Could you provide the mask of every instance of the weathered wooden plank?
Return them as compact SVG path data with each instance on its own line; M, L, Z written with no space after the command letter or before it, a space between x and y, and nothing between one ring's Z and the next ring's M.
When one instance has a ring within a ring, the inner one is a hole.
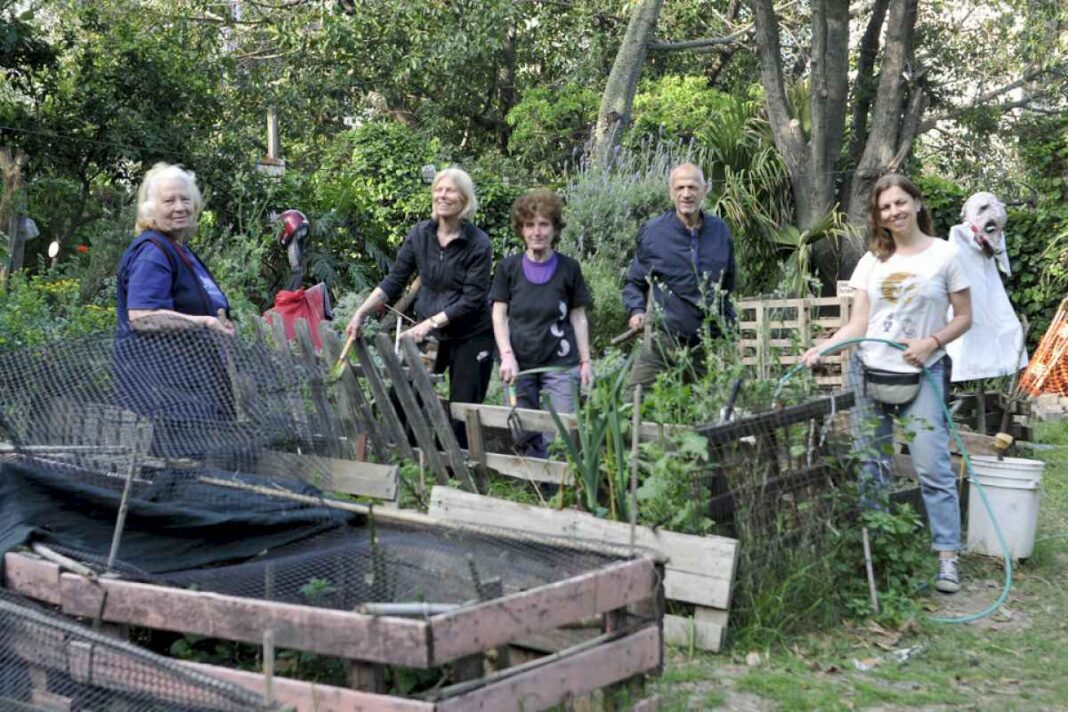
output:
M10 650L32 666L46 674L52 670L69 676L76 682L99 688L129 693L148 692L160 702L184 703L192 699L204 699L204 676L211 674L191 667L188 672L179 670L169 676L164 685L159 666L148 653L142 659L130 654L124 650L101 645L85 640L69 640L63 650L46 648L34 643L38 640L31 628L27 637L13 637ZM260 680L260 688L252 691L262 695L263 687L262 676ZM224 679L216 675L211 675L211 683ZM58 709L49 705L41 708L49 710Z
M324 444L330 455L338 456L342 454L340 444L336 437L343 432L334 410L330 407L324 377L330 366L323 367L311 337L310 327L306 319L300 318L294 322L294 333L301 360L307 365L309 374L308 381L311 393L311 401L324 432L335 437L327 438Z
M275 676L273 680L275 700L283 705L289 705L298 712L352 712L356 710L365 710L369 712L434 712L435 708L433 703L324 685ZM264 689L264 678L261 674L199 663L181 662L180 664L191 669L234 684L255 693L262 693Z
M368 616L350 612L235 597L207 592L190 591L114 579L101 579L95 583L75 574L64 573L60 578L61 609L68 615L95 617L100 613L103 593L103 620L177 632L190 633L260 644L264 629L273 629L277 646L355 659L417 667L429 667L428 624L423 621Z
M431 494L430 516L442 520L509 528L547 535L590 540L625 546L630 544L630 527L627 523L603 520L586 513L569 510L554 510L465 493L450 488L434 487ZM722 609L728 609L738 553L738 541L724 537L712 536L701 537L641 527L636 528L636 544L641 547L657 550L669 558L665 575L665 594L670 598Z
M656 596L658 583L655 562L650 558L643 557L618 563L568 579L489 601L431 618L429 622L433 643L432 664L441 664L469 654L505 644L511 640L535 632L577 621Z
M424 410L451 467L453 474L469 491L477 492L478 488L468 468L448 415L442 407L422 361L422 356L413 340L409 337L403 337L400 341L401 350L408 365L411 383L419 395Z
M276 451L260 451L257 466L263 474L291 474L295 471L303 474L306 478L308 474L318 474L322 479L311 482L321 489L386 500L396 500L400 468L396 465L387 465L313 455L305 455Z
M573 698L581 696L603 687L656 669L660 666L662 657L662 644L660 632L656 626L649 626L625 637L569 655L565 655L548 662L517 673L506 670L493 678L483 687L439 701L435 708L436 712L533 712L547 709Z
M664 615L664 643L686 648L691 644L691 634L693 638L693 644L696 649L711 652L720 652L725 639L726 624L721 625L717 623L699 620L695 617L689 617L674 615Z
M497 428L508 428L508 419L511 412L511 407L482 404L460 403L450 403L450 410L453 418L464 420L468 411L477 411L483 426ZM524 430L557 435L559 432L550 412L541 410L518 408L515 411ZM642 442L655 441L661 439L665 433L687 430L687 426L643 422L639 430ZM559 414L568 431L578 428L577 418L574 414Z
M417 459L408 440L406 431L398 416L381 375L365 342L362 338L355 341L353 347L361 366L361 371L370 386L373 398L385 424L385 428L390 432L394 447L402 458L411 461Z
M60 572L59 565L30 555L13 552L7 552L4 559L4 580L6 588L33 599L56 605L61 603L59 584Z
M573 479L567 463L538 458L528 457L498 453L485 453L486 464L488 468L506 476L529 481L568 486L573 486Z
M573 485L573 479L567 463L538 458L499 453L490 453L485 453L486 467L504 476L527 481L568 486ZM461 450L462 455L474 462L475 455L466 450Z
M957 430L969 456L982 455L998 456L999 452L995 446L995 437L980 433ZM894 423L894 439L896 443L907 443L909 439L899 424ZM959 448L955 439L950 436L950 452L959 455Z
M381 429L350 365L346 365L333 387L336 398L335 408L345 428L345 434L353 453L357 451L360 434L370 435L371 446L379 458L386 459L389 455L388 441ZM319 324L319 334L322 345L322 353L329 369L328 373L332 374L333 364L337 363L344 347L333 328L325 320Z
M438 452L433 434L416 399L399 360L393 351L393 346L385 334L379 333L376 337L377 352L389 374L393 388L400 402L408 423L412 428L419 446L426 456L427 461L439 484L446 484L448 480L448 471L444 460Z

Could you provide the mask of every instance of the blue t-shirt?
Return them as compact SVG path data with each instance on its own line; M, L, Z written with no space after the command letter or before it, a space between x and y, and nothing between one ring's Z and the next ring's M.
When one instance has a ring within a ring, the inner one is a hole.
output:
M151 242L146 242L141 248L130 266L127 296L127 308L145 310L163 309L174 310L174 305L172 288L173 280L172 268L167 255ZM177 246L186 256L210 301L214 314L220 309L228 310L229 306L225 296L196 256L184 245Z

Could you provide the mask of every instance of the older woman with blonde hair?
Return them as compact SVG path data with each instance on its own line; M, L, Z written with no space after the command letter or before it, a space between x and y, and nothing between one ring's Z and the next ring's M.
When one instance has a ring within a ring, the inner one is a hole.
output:
M408 233L387 276L353 314L347 328L349 334L360 335L366 319L400 297L410 278L417 273L422 284L415 305L416 323L403 334L419 342L434 334L439 341L434 372L449 372L449 402L480 403L484 400L493 369L494 339L487 295L492 261L492 246L488 236L471 222L478 205L473 183L466 171L452 166L438 172L431 185L432 218L416 224ZM454 428L461 443L466 442L464 428L454 420Z
M195 232L203 202L194 174L176 165L157 163L147 173L138 193L136 228L138 234L123 254L118 271L117 294L118 335L123 338L132 332L172 328L204 327L222 333L233 334L233 327L226 316L230 310L228 300L207 268L186 243Z

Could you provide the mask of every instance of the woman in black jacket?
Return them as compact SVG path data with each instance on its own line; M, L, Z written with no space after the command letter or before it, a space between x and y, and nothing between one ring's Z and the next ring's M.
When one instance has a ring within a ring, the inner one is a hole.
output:
M420 342L433 333L439 341L434 371L440 373L449 370L450 402L482 403L492 374L494 358L494 338L487 294L492 260L492 248L488 236L469 221L477 209L477 200L470 175L458 168L447 168L437 173L431 186L432 218L416 224L408 234L388 275L355 312L346 331L359 337L366 318L400 297L413 272L420 277L421 285L415 307L417 323L402 334ZM466 440L463 428L453 422L461 443Z

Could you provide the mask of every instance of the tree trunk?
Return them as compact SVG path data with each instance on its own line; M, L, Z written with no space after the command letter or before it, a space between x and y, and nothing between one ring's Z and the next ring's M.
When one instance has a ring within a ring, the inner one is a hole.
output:
M4 146L0 150L0 170L3 178L4 194L0 204L0 225L9 237L9 263L3 267L12 274L22 268L24 250L24 240L20 234L19 223L25 212L25 196L23 191L22 170L28 157L19 149L10 150Z
M871 127L851 180L847 215L850 223L859 227L866 224L869 197L872 185L884 172L898 170L910 152L918 124L926 105L926 100L919 87L912 87L911 97L907 76L911 61L918 0L891 0L887 25L885 46L875 101L871 111ZM842 257L842 273L848 273L863 254L865 241L861 238L847 241Z
M610 151L619 141L630 120L633 101L642 65L655 32L663 0L639 0L634 9L615 59L603 93L596 126L594 132L594 155L601 157L609 155Z

